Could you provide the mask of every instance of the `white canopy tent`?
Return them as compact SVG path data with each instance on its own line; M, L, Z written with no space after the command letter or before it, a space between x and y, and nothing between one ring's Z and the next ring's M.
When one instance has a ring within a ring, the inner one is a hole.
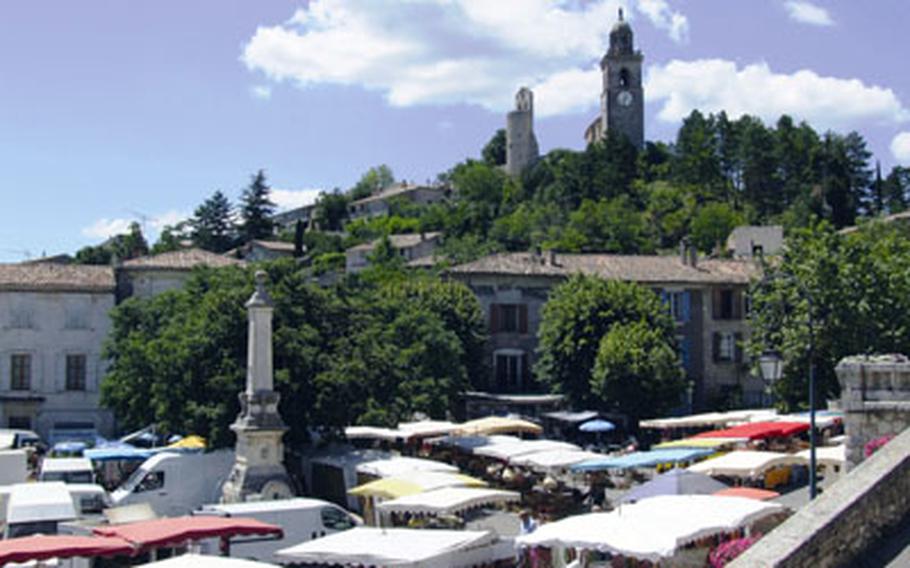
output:
M519 440L513 443L502 443L484 446L474 449L473 454L505 461L510 461L516 457L545 451L558 450L567 450L580 451L581 449L577 445L566 442L551 440L533 440L529 441Z
M679 417L651 419L640 422L640 427L654 429L690 428L714 427L722 428L744 423L774 420L777 414L773 409L748 409L723 412L712 412Z
M448 435L458 427L458 424L448 421L442 421L427 420L407 423L399 423L398 427L399 431L410 433L412 437L424 437Z
M820 465L843 466L846 461L846 445L839 445L837 446L816 447L816 462ZM795 454L803 463L808 464L810 459L810 450L808 449Z
M516 546L573 547L599 551L656 562L674 555L680 547L704 537L735 531L770 515L784 510L783 505L736 497L719 497L708 495L674 495L648 498L631 505L624 505L608 513L597 513L575 516L540 526L534 533L517 537Z
M188 553L163 560L139 565L151 568L272 568L277 565L274 564L252 561L243 559L210 555L204 555Z
M496 536L490 532L386 528L358 527L304 543L276 552L276 558L285 563L305 563L323 565L347 565L422 568L445 566L456 568L489 562L499 558L503 551L496 548Z
M603 454L579 450L563 449L557 449L553 450L538 452L517 456L510 460L510 464L528 467L537 470L545 470L565 468L584 461L593 459L604 458Z
M356 472L382 478L406 475L413 472L424 472L429 471L455 473L459 471L457 467L438 461L418 458L398 456L392 456L386 459L382 459L361 463L356 466Z
M475 449L486 446L502 444L513 444L522 440L516 436L506 435L474 436L458 436L450 435L429 440L429 443L436 445L450 446L466 452L469 452Z
M446 487L418 494L406 496L379 504L378 508L384 512L442 515L453 514L477 507L501 503L520 502L521 495L517 492L482 488L458 487Z
M720 475L734 477L757 477L769 470L776 467L804 463L797 455L773 452L741 450L728 453L721 456L703 461L690 466L689 470L713 476Z

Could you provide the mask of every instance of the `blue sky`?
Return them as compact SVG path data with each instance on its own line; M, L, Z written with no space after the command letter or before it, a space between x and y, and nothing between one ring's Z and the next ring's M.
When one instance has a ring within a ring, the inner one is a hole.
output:
M624 6L646 60L646 139L668 141L691 108L756 114L770 121L786 111L820 129L859 130L885 168L910 161L910 77L905 60L910 6L903 0L809 2L789 0L383 0L250 1L246 0L67 1L9 0L0 7L0 187L6 203L0 211L0 262L69 251L101 241L133 219L142 221L153 239L161 226L186 216L217 188L235 200L251 173L264 167L283 207L308 201L320 188L349 187L368 167L387 162L399 178L422 182L478 151L499 126L519 85L535 89L537 135L543 151L557 147L582 148L582 131L595 114L599 98L598 62L619 5Z

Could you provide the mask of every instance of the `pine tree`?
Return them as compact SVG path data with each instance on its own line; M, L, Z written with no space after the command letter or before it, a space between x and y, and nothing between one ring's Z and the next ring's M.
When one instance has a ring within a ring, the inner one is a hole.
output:
M229 250L234 244L235 227L232 218L232 207L226 196L220 191L216 191L213 195L202 203L194 212L194 216L191 220L192 232L192 239L195 246L213 252L220 253Z
M273 233L273 222L271 218L276 205L269 199L270 189L266 182L266 177L263 170L259 170L252 178L250 184L243 192L241 196L240 213L241 223L238 229L241 242L248 242L252 240L269 238Z

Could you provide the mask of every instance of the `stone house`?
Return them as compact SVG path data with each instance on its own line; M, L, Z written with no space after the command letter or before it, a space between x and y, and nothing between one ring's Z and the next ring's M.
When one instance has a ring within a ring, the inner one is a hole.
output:
M728 254L734 258L751 258L763 255L775 255L780 253L784 246L783 227L779 225L771 226L740 226L735 228L728 237L725 248Z
M243 261L196 248L186 249L130 259L122 263L117 269L117 285L118 301L133 296L144 298L151 297L165 291L181 287L191 274L194 268L202 266L214 268L243 265Z
M225 253L225 256L244 260L248 262L255 262L273 260L281 258L294 258L294 243L282 241L260 240L252 240L239 247Z
M451 268L449 276L468 285L478 297L489 322L490 391L499 392L526 393L540 390L532 375L542 310L552 288L575 273L640 283L660 294L676 322L680 358L692 385L690 405L696 409L713 405L724 399L754 406L764 402L764 383L749 372L742 346L748 335L747 314L748 308L747 291L750 280L758 271L752 262L732 260L698 259L693 249L687 249L679 256L616 255L607 254L501 253Z
M301 221L305 229L311 229L313 224L316 208L316 204L314 203L281 212L273 215L271 219L275 225L277 230L295 230L297 222Z
M408 264L421 259L432 258L441 236L439 232L404 234L389 235L390 244L404 260ZM377 240L352 247L345 251L345 270L349 273L355 273L361 271L369 265L369 256L381 240Z
M0 421L3 427L33 429L47 441L76 437L83 438L96 434L111 435L114 423L112 413L99 406L99 383L105 368L101 355L102 344L110 329L109 311L115 304L115 279L112 267L73 265L50 263L0 264Z
M451 190L446 186L414 185L402 183L384 189L370 196L351 202L348 207L348 215L351 220L380 216L389 214L393 201L400 200L419 205L427 205L445 200L451 195Z

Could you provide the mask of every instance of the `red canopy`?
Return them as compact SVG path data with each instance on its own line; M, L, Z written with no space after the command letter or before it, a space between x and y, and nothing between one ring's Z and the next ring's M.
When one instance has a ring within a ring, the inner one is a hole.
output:
M25 537L0 540L0 565L11 563L46 560L52 558L89 557L103 556L132 555L135 551L131 544L120 538L59 535L35 535Z
M780 493L773 491L749 487L732 487L712 493L716 496L743 497L762 501L772 499L780 496Z
M99 535L122 538L141 549L178 545L185 542L220 537L227 538L244 535L269 536L283 537L283 532L280 527L249 518L229 518L210 516L186 516L174 518L165 518L119 525L95 527L94 532Z
M787 437L809 430L809 424L802 422L756 422L754 423L749 423L730 428L700 433L694 436L694 438L746 438L750 440L777 437Z

